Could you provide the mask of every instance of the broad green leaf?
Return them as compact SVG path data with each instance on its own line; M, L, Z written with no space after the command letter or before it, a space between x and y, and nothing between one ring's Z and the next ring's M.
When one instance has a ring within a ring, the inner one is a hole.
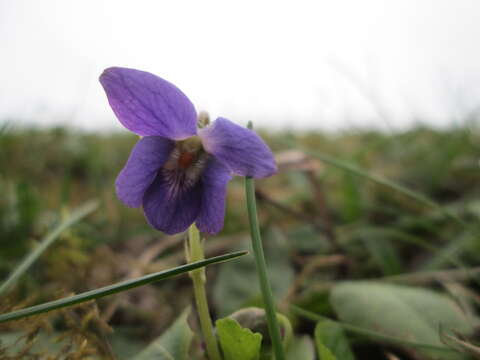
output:
M220 316L226 316L238 309L247 305L259 305L260 291L259 283L254 261L252 257L246 257L237 261L236 264L226 264L220 268L218 278L215 284L213 295L219 311ZM287 241L283 233L273 228L266 232L264 238L265 254L270 282L275 298L281 298L285 296L294 278L294 272L290 260ZM241 248L251 248L247 239Z
M303 336L294 339L291 343L287 350L286 359L289 360L315 360L315 352L313 343L309 336Z
M454 353L459 351L452 349L448 349L443 345L434 345L411 340L407 340L393 336L377 331L364 328L340 321L333 320L324 316L306 310L291 304L290 308L293 313L305 318L316 322L326 320L332 321L340 326L345 330L364 337L368 337L382 341L400 345L403 346L413 347L415 349L419 348L446 351Z
M230 318L224 318L216 321L217 332L219 340L224 356L224 360L259 360L262 339L262 335L259 333L253 333L250 329L241 327L238 322Z
M187 321L188 316L190 313L190 308L187 308L167 331L154 341L150 345L134 358L134 360L189 360L189 356L188 354L193 337L193 333L190 328Z
M427 344L448 350L440 340L439 331L440 327L446 331L454 330L460 333L469 334L473 331L472 325L462 312L459 306L446 296L430 290L418 288L371 282L345 282L334 287L331 294L331 302L341 320L349 324L381 333L385 335L414 342ZM418 348L419 352L433 359L463 359L463 355L437 349L431 348Z
M321 360L329 359L329 352L335 358L343 360L354 360L354 356L351 350L347 339L341 326L329 320L322 320L317 323L315 330L315 341Z

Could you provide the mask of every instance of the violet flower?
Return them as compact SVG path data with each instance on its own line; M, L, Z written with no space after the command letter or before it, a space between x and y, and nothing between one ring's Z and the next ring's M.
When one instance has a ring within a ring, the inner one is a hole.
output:
M231 180L232 174L260 178L270 176L276 172L276 165L271 151L261 138L252 131L223 118L216 119L212 124L205 127L197 128L197 114L191 101L174 85L150 73L133 69L113 67L105 70L100 78L110 104L119 121L129 130L142 137L135 145L125 166L116 179L116 192L121 201L130 207L138 207L142 205L148 222L155 228L169 234L182 232L195 222L200 231L212 234L219 232L223 226L227 183Z

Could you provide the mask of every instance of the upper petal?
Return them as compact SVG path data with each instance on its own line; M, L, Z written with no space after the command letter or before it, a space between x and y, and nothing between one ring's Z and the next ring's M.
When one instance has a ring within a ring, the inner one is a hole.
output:
M157 173L160 168L166 161L174 145L173 141L161 137L154 136L150 137L145 137L139 140L134 147L125 166L118 176L115 183L117 196L128 206L133 207L137 207L141 205L144 194L154 180Z
M217 160L215 158L211 157L202 175L203 191L202 201L200 213L196 221L196 223L200 231L212 234L216 234L223 228L225 211L226 194L227 184L232 178L230 171Z
M272 152L262 139L252 130L242 127L224 118L219 118L209 126L198 130L198 134L202 140L203 146L208 153L212 154L225 166L233 173L242 176L251 176L257 178L261 178L273 175L277 170L274 158Z
M100 77L100 81L106 93L109 102L118 119L128 129L141 136L160 136L177 140L186 138L195 134L197 117L195 109L192 103L176 86L157 76L147 72L128 68L112 67L105 70Z
M202 194L202 184L199 180L195 185L188 189L175 189L165 177L161 170L155 180L144 195L143 204L145 214L148 221L153 227L170 235L185 231L196 219L200 211Z

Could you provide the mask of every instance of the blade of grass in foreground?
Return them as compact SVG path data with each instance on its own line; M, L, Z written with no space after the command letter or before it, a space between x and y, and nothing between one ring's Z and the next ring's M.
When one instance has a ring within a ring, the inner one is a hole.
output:
M211 264L230 260L244 255L248 253L247 251L239 251L230 253L183 265L170 269L136 278L93 290L69 297L41 304L16 311L0 315L0 323L18 319L46 312L92 300L128 290L137 287L154 282L182 274L201 267Z
M364 336L376 338L382 341L391 342L405 345L409 346L436 350L440 350L448 352L458 352L458 350L446 347L418 342L409 340L406 340L382 334L377 332L352 325L342 322L334 320L324 316L319 315L303 309L295 305L291 305L290 308L293 313L304 318L314 321L327 320L331 321L337 324L342 327L346 330Z
M39 245L29 253L0 286L0 295L10 288L28 269L41 255L58 237L61 233L80 220L95 210L98 206L98 201L89 201L80 207L74 210L69 217L58 225L42 239Z

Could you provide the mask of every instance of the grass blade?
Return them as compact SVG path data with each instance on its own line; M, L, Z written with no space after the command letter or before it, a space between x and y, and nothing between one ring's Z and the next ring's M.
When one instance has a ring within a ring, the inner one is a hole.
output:
M426 196L388 179L378 175L372 174L365 170L360 168L355 165L336 158L330 155L315 151L312 151L299 146L293 142L289 141L281 141L291 147L293 147L313 157L317 158L327 164L331 165L355 175L362 177L374 182L390 188L423 204L437 210L447 217L453 220L457 223L463 226L468 227L466 223L456 215L450 211Z
M348 172L354 175L362 177L379 184L388 187L425 205L438 211L444 216L454 221L458 224L465 228L466 231L475 236L477 236L478 232L454 213L424 195L378 175L372 174L367 171L360 168L353 164L351 164L327 154L309 150L299 146L293 142L286 140L288 141L280 141L287 145L298 149L306 154L319 159L327 164L331 165ZM461 261L460 262L456 256L449 256L449 259L453 259L458 267L466 270ZM480 280L474 278L474 281L480 284Z
M41 255L58 237L61 233L80 220L95 210L98 206L98 201L90 201L73 211L69 218L62 222L54 229L43 238L38 246L25 257L22 261L9 276L0 286L0 295L10 288L28 269Z
M151 274L146 275L138 278L125 281L93 290L69 297L41 304L16 311L0 315L0 323L15 320L34 315L66 307L107 296L161 280L185 273L198 268L211 264L221 262L242 256L248 253L247 251L234 252L179 266L174 268Z
M255 188L254 179L248 175L245 179L245 187L247 203L247 208L251 238L252 247L256 265L257 273L259 280L267 320L267 324L273 347L276 360L286 360L282 342L279 324L278 324L275 305L271 288L267 272L267 267L264 254L262 241L259 227L256 207ZM252 129L252 124L250 121L247 128Z

